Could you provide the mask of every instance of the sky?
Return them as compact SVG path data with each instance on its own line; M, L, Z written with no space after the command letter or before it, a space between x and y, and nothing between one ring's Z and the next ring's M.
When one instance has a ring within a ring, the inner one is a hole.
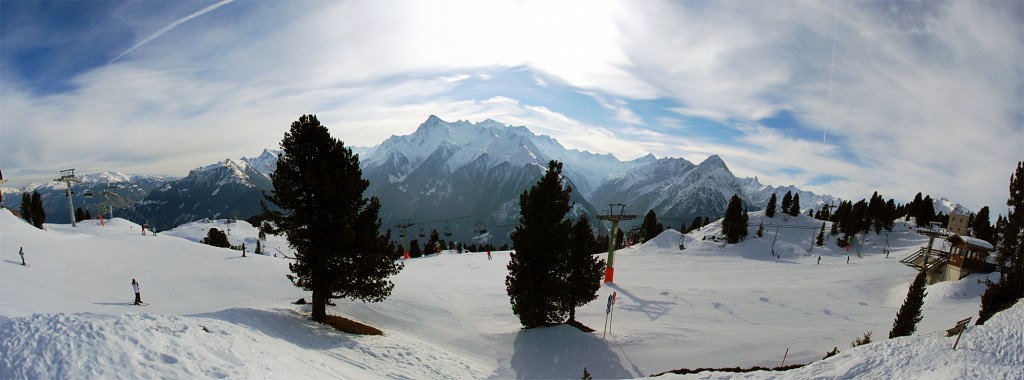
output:
M696 163L718 154L736 175L855 200L878 194L906 202L918 193L947 198L974 210L990 205L992 214L1005 214L1010 174L1024 157L1024 1L656 1L221 1L0 1L0 169L11 184L52 179L62 170L184 176L192 169L229 158L252 157L277 146L293 120L312 113L348 146L375 146L391 135L408 135L431 114L448 121L492 119L556 138L564 147L632 159L651 153L658 157L681 157Z

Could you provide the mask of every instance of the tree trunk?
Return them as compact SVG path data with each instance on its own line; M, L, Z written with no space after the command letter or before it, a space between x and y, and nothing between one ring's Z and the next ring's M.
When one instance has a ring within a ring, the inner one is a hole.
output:
M314 290L312 294L312 314L311 318L315 321L319 322L326 318L326 309L327 293L315 290Z

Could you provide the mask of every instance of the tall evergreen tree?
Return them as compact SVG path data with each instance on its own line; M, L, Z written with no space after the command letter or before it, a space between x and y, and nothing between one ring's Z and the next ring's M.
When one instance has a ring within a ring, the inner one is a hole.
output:
M799 197L799 193L795 193L791 201L791 207L789 210L789 214L792 216L799 216L800 214L800 209L801 209Z
M509 272L505 282L513 312L524 327L531 328L564 321L567 312L561 304L563 280L560 270L561 263L568 253L571 221L564 219L572 206L570 199L571 187L563 187L562 164L552 160L546 173L535 185L520 195L520 221L512 233L511 238L516 249L511 255L507 268Z
M906 222L912 217L916 217L918 210L918 206L924 203L921 192L919 192L910 203L907 204L905 208L906 212Z
M772 193L766 206L765 215L770 218L773 218L776 212L777 203L776 194Z
M658 223L656 214L652 208L646 215L641 225L640 230L642 234L642 240L645 242L655 237L663 231L663 227Z
M304 115L293 123L281 142L282 153L278 158L277 168L270 176L274 190L264 198L278 207L272 211L266 203L262 204L263 216L274 225L275 232L284 232L289 244L295 251L295 261L288 265L292 274L287 276L296 286L312 292L312 319L318 321L326 318L326 303L333 298L348 298L371 302L381 301L389 296L394 286L388 279L404 267L397 259L389 233L381 234L378 213L381 205L376 197L362 198L369 183L362 176L358 157L343 142L332 137L326 127L320 124L315 115Z
M76 222L79 222L86 219L85 214L82 208L80 207L75 210L74 216Z
M816 245L820 247L824 245L824 244L825 222L823 222L818 235L816 239Z
M605 260L600 260L594 254L600 252L597 240L591 228L588 216L583 213L573 225L570 233L569 250L567 260L563 261L565 280L565 284L562 288L565 296L561 306L569 312L569 322L575 321L575 314L576 308L585 305L598 297L597 293L601 286L601 281L605 267Z
M781 211L788 214L789 213L791 209L791 205L793 197L791 191L787 191L787 192L783 197L781 203Z
M988 206L983 206L975 216L971 227L975 237L987 241L991 243L995 243L994 236L990 220L990 211Z
M912 335L916 330L917 323L923 318L921 309L923 305L926 294L926 272L922 270L917 275L911 284L905 301L898 312L888 338L892 338Z
M726 235L726 239L729 244L734 244L739 242L740 238L747 236L747 227L744 218L744 210L742 202L738 196L734 194L727 207L722 224L722 230Z
M410 247L409 250L409 254L411 258L417 258L423 256L423 252L421 249L418 239L412 239L409 243Z
M689 230L690 231L696 230L702 227L703 226L702 219L702 218L698 216L693 219L693 220L690 225Z
M1007 201L1008 213L1005 219L1001 218L997 225L1001 225L999 232L1001 238L995 261L1000 267L1000 280L989 285L981 299L981 307L977 324L982 324L993 315L999 311L1011 306L1024 296L1024 161L1021 161L1010 179L1009 197Z
M934 208L934 202L928 194L916 207L915 218L916 216L916 225L919 227L928 227L930 223L937 220Z
M27 222L32 223L31 209L32 205L31 196L29 192L23 192L22 197L22 202L20 208L20 213L22 218Z
M33 191L31 201L31 211L32 223L36 228L42 229L46 219L46 215L43 206L40 194L36 191Z

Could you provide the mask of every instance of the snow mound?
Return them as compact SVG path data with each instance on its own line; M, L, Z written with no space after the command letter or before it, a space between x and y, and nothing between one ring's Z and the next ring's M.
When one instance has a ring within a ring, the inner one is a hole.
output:
M646 251L661 250L674 249L678 250L678 247L684 235L673 229L667 229L657 236L640 245L637 249L639 251Z

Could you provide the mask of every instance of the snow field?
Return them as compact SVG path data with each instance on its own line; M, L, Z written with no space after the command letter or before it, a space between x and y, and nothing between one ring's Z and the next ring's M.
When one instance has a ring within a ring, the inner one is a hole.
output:
M512 313L504 285L508 252L477 253L433 255L407 261L405 269L395 277L393 295L380 304L338 299L329 312L384 329L384 336L351 336L307 320L309 307L289 304L308 293L291 285L286 278L288 260L211 247L193 242L218 223L186 225L154 237L140 235L138 226L117 218L109 224L47 225L47 232L36 229L0 210L0 378L499 378L579 378L584 366L597 378L634 378L683 367L778 366L787 347L787 364L816 362L799 370L781 373L705 374L696 377L795 378L1020 378L1023 305L997 316L985 326L970 327L954 353L944 331L960 319L977 315L982 275L929 286L923 319L914 337L885 340L915 271L897 262L925 243L923 236L899 230L890 235L890 258L880 253L886 237L870 234L859 259L830 244L811 248L811 230L781 230L777 240L767 223L781 223L752 212L752 223L765 220L765 236L757 238L754 227L744 243L724 247L710 238L718 232L716 223L685 236L686 250L678 250L679 234L670 230L645 245L616 251L616 284L605 284L595 301L577 310L577 320L599 331L588 334L567 326L523 330ZM607 295L618 292L611 333L602 340ZM131 306L131 278L138 278L147 307ZM232 231L232 240L254 238L256 230L240 221ZM876 343L853 349L848 344L870 330ZM821 222L798 216L784 223L820 226ZM24 245L29 267L22 267L16 251ZM819 360L835 346L843 352L827 361ZM770 256L773 239L780 258Z

